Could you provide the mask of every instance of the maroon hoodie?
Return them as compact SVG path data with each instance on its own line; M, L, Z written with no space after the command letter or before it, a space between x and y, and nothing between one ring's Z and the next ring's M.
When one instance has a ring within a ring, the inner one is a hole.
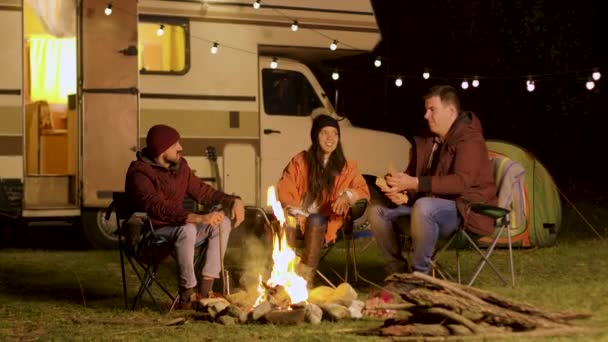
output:
M187 161L183 158L169 169L163 167L156 163L153 159L146 157L146 149L137 153L137 160L131 163L127 172L125 188L133 212L146 212L151 220L154 227L173 226L185 225L187 216L192 212L182 207L186 195L204 205L222 204L223 208L231 208L235 197L216 190L196 177L188 165Z

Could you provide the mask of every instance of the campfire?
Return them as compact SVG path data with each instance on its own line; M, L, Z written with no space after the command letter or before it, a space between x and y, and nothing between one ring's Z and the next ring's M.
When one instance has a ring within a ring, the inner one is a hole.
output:
M347 283L343 283L335 288L327 286L320 286L308 291L306 280L298 275L295 271L299 259L294 249L288 244L285 229L286 219L284 210L276 197L274 185L267 192L268 204L272 209L277 220L272 228L273 234L272 267L269 277L265 281L262 274L258 274L257 285L250 286L256 293L252 295L251 291L238 291L229 295L225 298L213 298L201 299L195 306L197 312L194 319L199 320L209 320L224 324L229 324L255 322L277 324L295 324L306 322L316 324L324 320L329 320L333 321L350 318L361 318L364 303L358 299L357 292ZM181 324L177 320L174 324Z
M295 251L287 242L285 230L285 213L279 201L277 201L274 186L270 186L267 192L267 204L272 207L273 212L279 223L279 226L273 237L273 251L272 255L273 265L272 271L269 279L265 283L262 279L262 275L259 274L258 297L254 306L258 306L261 303L267 300L280 309L291 309L291 304L305 304L308 297L307 282L295 272L295 267L298 260Z

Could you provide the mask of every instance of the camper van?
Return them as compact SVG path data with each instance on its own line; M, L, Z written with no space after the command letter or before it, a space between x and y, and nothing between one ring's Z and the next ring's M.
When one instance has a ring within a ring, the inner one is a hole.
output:
M248 206L266 209L266 189L276 183L290 157L309 146L311 119L322 112L340 119L343 147L348 158L356 160L362 172L371 177L384 174L390 164L402 170L408 163L410 144L403 136L355 127L345 117L337 115L332 103L336 94L326 94L309 66L313 64L372 51L381 38L370 1L276 0L187 1L147 0L0 0L0 28L3 36L0 63L3 69L0 78L0 213L27 221L51 221L82 222L85 235L95 248L108 248L116 245L114 220L104 220L104 210L111 203L113 191L123 191L126 170L136 151L145 146L145 135L151 126L161 123L173 126L181 133L184 154L197 176L228 193L238 194Z

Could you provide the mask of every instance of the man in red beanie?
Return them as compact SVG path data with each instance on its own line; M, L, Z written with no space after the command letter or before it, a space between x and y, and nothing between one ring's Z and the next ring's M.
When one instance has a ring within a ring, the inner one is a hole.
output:
M222 211L214 212L205 215L197 214L182 207L186 195L202 204L222 204L223 208L230 208L231 218L235 220L234 227L238 227L244 219L244 207L240 198L216 190L202 181L194 175L185 159L181 157L182 147L179 142L180 136L175 129L166 125L155 125L148 131L145 148L137 154L137 160L132 162L127 172L125 189L131 203L133 212L146 212L154 227L156 234L174 243L179 270L180 304L181 309L190 309L192 296L197 292L197 298L206 298L211 291L214 280L220 277L221 266L231 229L231 221ZM194 257L195 245L202 240L209 240L202 272L202 282L197 283L194 267Z

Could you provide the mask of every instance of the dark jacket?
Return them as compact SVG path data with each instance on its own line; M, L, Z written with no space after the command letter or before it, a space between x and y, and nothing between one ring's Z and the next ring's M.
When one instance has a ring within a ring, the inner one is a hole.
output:
M221 204L226 208L231 208L235 197L216 190L196 177L188 165L187 161L183 158L169 169L164 168L156 163L153 159L146 157L146 149L137 153L137 160L132 162L127 170L125 189L133 212L146 212L155 227L172 226L179 226L185 224L187 215L192 212L182 207L186 195L202 204Z
M455 200L459 214L461 215L468 230L481 235L490 235L494 230L494 219L472 212L469 207L473 203L483 203L493 205L497 203L495 179L480 121L472 112L461 112L449 131L435 158L439 158L434 172L430 175L425 175L427 166L432 149L436 137L414 137L415 149L406 173L417 176L419 180L418 197L426 193L436 197Z

